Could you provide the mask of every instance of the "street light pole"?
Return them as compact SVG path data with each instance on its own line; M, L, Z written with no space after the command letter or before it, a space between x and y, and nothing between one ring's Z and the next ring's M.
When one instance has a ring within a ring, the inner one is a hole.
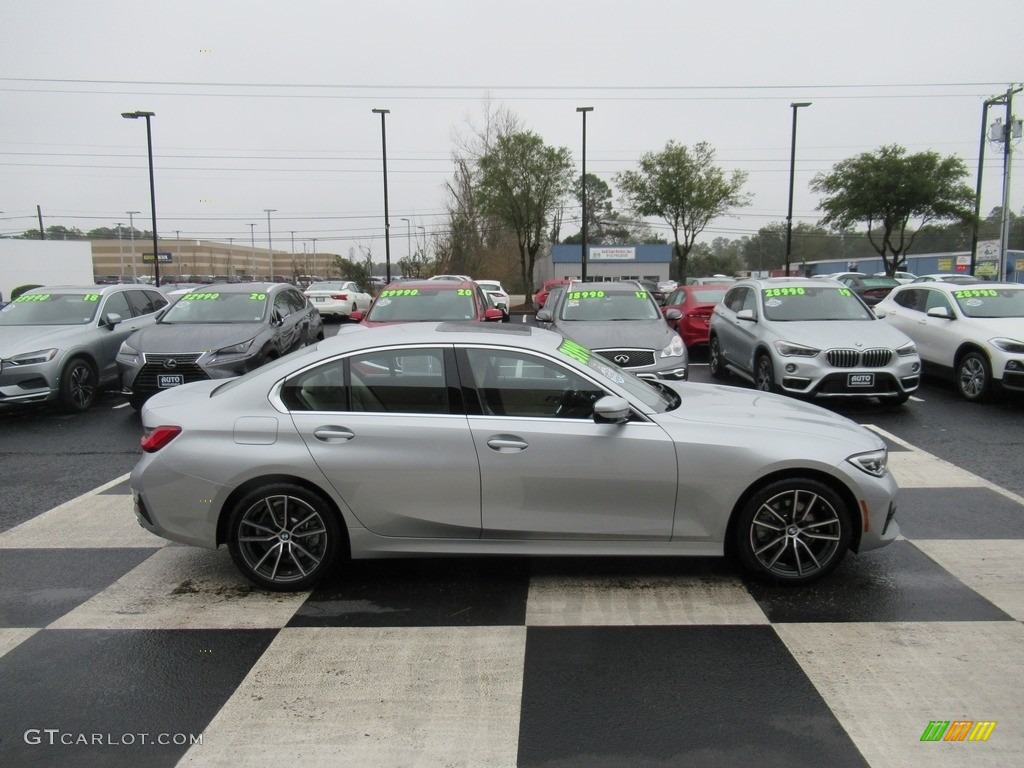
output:
M133 278L137 277L136 262L136 256L133 218L134 214L141 212L136 211L126 211L130 218L130 230L131 252L131 262L133 274ZM124 276L122 272L122 279Z
M269 256L270 278L272 282L275 281L274 263L274 259L272 243L271 223L271 219L270 215L272 212L276 212L276 209L264 209L267 215L268 227L268 244Z
M408 252L407 257L411 263L412 259L411 238L411 224L409 219L403 217L399 220L406 222L407 226L407 250Z
M581 176L582 198L582 221L581 270L581 280L585 282L587 278L588 244L588 232L587 225L588 215L586 168L586 118L588 112L593 111L593 107L577 107L576 111L582 114L582 172Z
M157 220L155 194L154 166L150 117L154 116L155 112L143 111L138 111L129 113L122 113L122 117L128 119L145 118L146 123L149 170L152 216L152 227L154 270L154 282L156 287L160 286L159 256L158 247Z
M252 223L246 225L250 227L251 237L251 272L254 282L256 279L255 256L255 250L254 229L256 224Z
M791 103L792 113L791 151L790 164L788 205L786 239L785 266L785 276L790 276L790 265L792 222L793 196L794 191L797 114L799 108L810 106L811 102Z
M120 269L120 273L123 277L124 271L124 260L123 247L122 232L121 228L123 223L118 223L116 224L118 235L119 249Z
M387 282L391 283L391 266L389 232L388 189L387 166L386 143L386 126L385 119L390 110L375 108L370 111L376 114L380 114L381 120L383 171L384 203L385 229L385 241L386 275Z
M426 249L427 239L426 230L425 226L418 225L416 229L423 230L423 247L422 251L424 260L426 259ZM416 249L419 251L419 248Z

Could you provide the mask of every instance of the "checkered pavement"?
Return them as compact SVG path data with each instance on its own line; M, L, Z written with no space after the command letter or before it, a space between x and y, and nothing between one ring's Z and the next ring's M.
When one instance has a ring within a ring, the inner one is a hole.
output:
M891 446L891 467L901 485L899 517L904 537L886 549L847 558L835 575L807 589L774 588L741 580L722 559L457 559L360 561L314 593L272 594L253 589L237 574L227 554L168 544L137 527L125 478L120 478L0 535L0 766L468 766L831 766L1020 766L1024 756L1024 500L878 430ZM921 741L932 721L995 721L988 741Z

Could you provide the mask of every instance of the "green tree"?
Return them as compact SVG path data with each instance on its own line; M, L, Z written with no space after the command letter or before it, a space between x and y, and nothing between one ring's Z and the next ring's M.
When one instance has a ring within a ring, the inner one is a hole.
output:
M845 229L859 223L865 224L870 245L884 260L887 274L891 275L906 264L905 258L919 232L931 221L954 221L970 226L974 218L974 190L962 180L969 174L964 162L956 157L943 157L932 151L908 155L904 147L891 145L839 162L829 173L820 173L812 180L811 189L824 196L818 208L826 213L820 223L837 228Z
M481 212L514 232L519 250L521 278L526 295L532 295L534 266L537 254L546 239L549 220L569 192L572 182L572 161L568 148L547 147L539 135L531 131L499 135L493 145L480 157L478 165L479 176L475 192Z
M691 149L670 140L663 151L641 156L639 171L628 171L617 174L616 178L627 206L640 217L661 217L672 230L678 282L686 282L687 260L697 238L711 221L728 213L732 208L748 204L749 197L741 192L748 174L738 170L727 176L722 169L714 165L714 150L707 142L700 142Z

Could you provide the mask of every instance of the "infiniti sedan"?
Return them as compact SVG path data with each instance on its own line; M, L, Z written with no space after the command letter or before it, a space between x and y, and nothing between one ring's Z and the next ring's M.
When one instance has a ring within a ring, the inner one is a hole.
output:
M137 518L144 528L166 539L212 549L226 546L241 574L267 590L309 589L345 559L468 555L733 556L744 571L773 583L806 584L833 571L848 550L861 552L887 545L900 534L895 518L897 483L887 469L887 446L878 436L844 417L796 400L738 388L640 379L569 338L524 324L445 322L398 324L373 328L348 324L335 336L226 382L211 380L177 386L152 397L142 408L143 453L130 478Z
M296 286L286 283L239 283L200 287L185 293L159 317L156 323L129 337L122 343L116 357L122 383L132 406L137 409L151 396L159 391L194 381L237 376L309 343L324 338L323 323L318 312Z
M683 317L677 309L669 309L664 314L651 293L638 282L623 281L595 283L572 282L565 286L555 287L536 316L537 323L571 338L611 361L641 377L677 380L685 380L688 375L688 353L682 337L668 325Z

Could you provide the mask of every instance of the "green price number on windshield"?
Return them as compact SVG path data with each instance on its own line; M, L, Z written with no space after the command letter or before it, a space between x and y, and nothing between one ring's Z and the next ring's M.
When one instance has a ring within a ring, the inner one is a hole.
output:
M765 298L804 295L806 292L805 288L801 287L786 287L784 288L777 288L765 289L763 293Z
M589 291L574 291L569 293L567 297L570 300L579 300L588 299L605 298L605 292L600 290L591 290Z

